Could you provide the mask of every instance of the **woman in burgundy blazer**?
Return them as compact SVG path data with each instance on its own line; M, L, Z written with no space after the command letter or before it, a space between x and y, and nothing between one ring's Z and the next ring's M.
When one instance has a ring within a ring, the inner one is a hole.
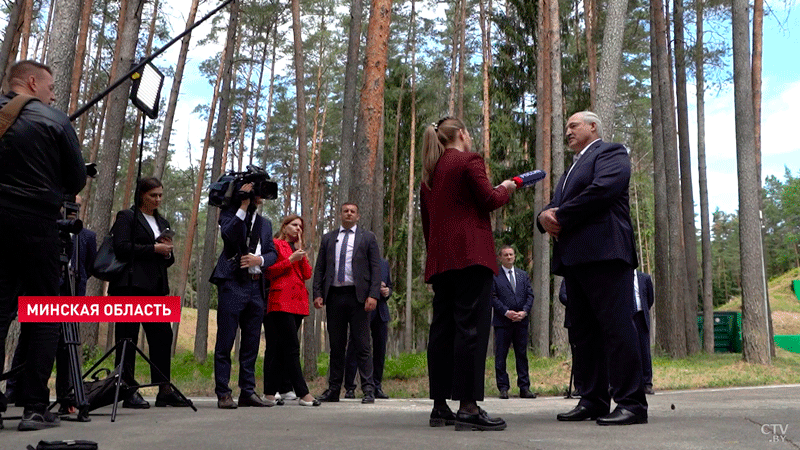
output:
M454 118L444 118L435 125L428 126L423 137L423 173L421 191L421 215L427 250L425 280L434 286L433 316L428 347L428 362L431 398L435 401L430 420L431 427L455 424L458 430L502 430L507 426L502 419L489 417L476 403L483 400L485 364L491 317L490 295L494 275L498 272L489 213L507 203L516 186L513 181L507 180L497 187L492 186L486 174L484 159L472 151L471 138L462 121ZM457 414L453 414L446 402L450 398L461 401Z
M267 268L267 276L270 281L266 321L267 339L268 346L273 346L274 361L270 366L264 389L268 400L274 400L274 393L279 390L285 372L287 374L301 406L320 406L320 402L311 395L303 376L300 361L300 347L298 333L304 317L309 314L309 295L304 282L312 277L312 271L303 247L302 234L304 223L300 216L293 214L284 218L274 241L275 248L278 255L277 261Z

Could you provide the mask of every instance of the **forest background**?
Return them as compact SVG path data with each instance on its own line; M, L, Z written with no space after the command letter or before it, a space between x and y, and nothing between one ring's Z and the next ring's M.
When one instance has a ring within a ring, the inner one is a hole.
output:
M549 274L550 242L534 230L534 218L572 158L563 141L563 122L571 112L593 108L604 118L607 139L625 143L632 153L631 205L641 269L654 275L657 287L654 342L658 352L675 358L713 348L713 342L699 342L695 317L741 294L746 361L768 363L773 355L764 281L800 265L800 149L787 136L788 117L773 117L800 96L796 59L783 55L789 75L765 77L765 123L761 128L762 57L764 36L787 36L792 23L791 2L771 4L741 2L608 0L560 1L489 0L407 1L262 1L238 0L154 62L167 76L160 115L141 131L142 115L127 103L128 82L75 121L87 161L97 161L102 172L85 189L82 217L102 241L117 211L130 205L137 155L143 154L145 175L162 177L166 188L162 211L176 232L177 263L170 271L171 292L197 311L194 358L202 362L208 357L208 315L216 306L216 291L206 282L221 247L216 225L217 209L207 206L206 188L225 170L242 170L249 163L264 166L280 186L279 199L265 204L263 213L275 223L292 211L303 214L312 265L320 235L337 224L337 207L347 199L361 205L362 225L376 232L396 285L391 298L390 353L425 351L432 295L422 279L425 254L419 214L420 137L424 126L448 114L465 118L493 182L539 167L551 175L534 189L521 191L493 217L496 242L516 247L520 266L531 273L537 300L531 315L531 348L538 356L563 355L568 349L561 305L553 299L561 280ZM3 2L7 17L0 62L29 58L48 62L56 72L57 107L71 113L121 76L130 63L150 53L220 3L129 0L15 0ZM304 368L315 373L318 352L325 350L324 313L312 311L303 330ZM86 348L113 341L98 325L81 327ZM708 113L725 110L736 126L704 118L706 92L715 100ZM707 147L727 156L714 160L715 151L706 152L706 128L714 139ZM88 294L101 295L104 286L94 280ZM737 162L732 174L721 167Z

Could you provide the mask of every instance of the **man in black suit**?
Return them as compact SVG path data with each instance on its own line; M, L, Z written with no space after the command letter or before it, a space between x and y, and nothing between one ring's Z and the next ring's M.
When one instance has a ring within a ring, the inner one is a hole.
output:
M382 383L388 337L388 323L390 319L390 314L387 302L391 294L392 285L389 262L381 258L381 294L377 304L377 308L369 313L369 321L372 339L374 398L385 399L389 398L382 388ZM353 333L350 337L346 353L346 362L344 384L346 392L344 398L354 398L355 380L357 369L357 363ZM361 378L362 390L365 384L363 374Z
M364 393L362 403L374 403L373 365L370 343L369 312L375 310L380 293L380 253L375 234L356 225L359 219L358 206L352 203L344 203L341 208L341 227L325 234L322 238L315 266L313 286L315 308L320 309L325 305L331 350L328 387L318 399L322 401L338 402L344 374L348 329L352 336L359 369L363 377L362 386Z
M552 271L565 278L568 303L567 309L578 346L585 345L586 354L584 360L586 371L581 401L573 410L556 416L561 421L596 419L599 425L622 425L647 422L647 405L642 378L642 364L636 328L634 324L633 273L638 264L632 230L628 192L631 168L627 150L622 144L602 142L602 124L596 114L584 110L571 116L567 123L566 136L570 147L576 154L573 164L558 182L551 202L538 214L537 225L541 232L546 232L554 238ZM616 402L617 408L609 414L611 397Z
M265 270L278 260L272 238L272 226L270 221L259 214L255 209L263 200L257 196L251 201L252 182L243 186L239 194L242 199L240 206L221 211L219 221L224 246L210 281L218 286L217 336L214 359L215 375L215 392L218 397L218 409L236 409L238 404L233 401L229 384L231 368L231 352L236 337L237 327L241 329L239 382L240 392L238 406L266 407L275 405L275 401L267 401L259 397L255 390L255 364L257 357L265 308Z
M516 363L517 381L521 398L536 398L535 394L530 391L530 384L527 354L529 313L533 303L534 297L528 274L524 271L514 267L515 257L515 251L510 245L504 245L500 251L500 257L502 268L499 274L495 276L492 291L493 321L495 340L495 360L496 380L501 399L508 399L508 393L510 386L509 376L506 371L506 360L510 346L513 342Z
M639 345L642 358L643 380L646 394L654 394L652 380L653 376L652 369L652 361L650 347L650 309L654 303L654 291L651 277L649 274L636 270L634 280L634 289L636 312L634 315L634 322L637 328L639 341Z

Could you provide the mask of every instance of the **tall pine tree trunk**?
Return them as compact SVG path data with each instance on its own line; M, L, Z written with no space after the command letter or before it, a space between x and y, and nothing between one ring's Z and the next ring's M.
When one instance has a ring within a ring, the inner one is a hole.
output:
M181 45L175 69L175 72L165 115L163 127L158 149L155 158L155 163L153 173L155 177L162 178L166 164L176 108L182 82L182 80L191 40L191 32L182 38ZM196 18L198 8L199 0L192 0L187 20L185 30L193 25Z
M76 53L76 42L80 19L81 5L81 0L59 0L54 3L56 10L53 26L53 31L50 35L49 51L47 63L51 68L53 73L55 102L52 106L64 112L68 111L70 100L70 89Z
M383 192L374 192L374 180L376 176L383 176L378 153L384 151L379 146L383 127L384 97L389 32L392 0L372 0L365 52L364 84L361 94L356 132L356 143L353 165L355 176L350 191L350 199L360 205L360 225L378 234L378 228L383 226L383 217L379 217L371 207L374 203L373 195L383 196Z
M682 216L682 227L685 257L686 279L684 283L686 295L684 299L684 314L687 350L688 354L693 354L700 351L699 337L696 331L698 288L698 270L696 236L696 231L694 219L694 204L692 186L690 146L686 73L686 61L684 35L684 15L683 0L674 0L674 16L673 20L675 33L676 88L679 146L679 152Z
M347 201L353 181L353 157L355 141L355 122L357 110L357 91L359 59L363 18L363 0L351 0L348 46L345 70L344 92L342 102L343 108L339 179L339 203Z
M413 237L415 210L414 206L415 178L415 146L417 138L416 133L416 1L412 0L411 5L411 80L410 84L411 94L411 116L409 162L409 170L407 216L406 279L406 295L404 311L405 315L404 320L405 327L404 334L404 348L406 352L412 352L414 329L412 304L413 264Z
M756 155L754 132L755 128L753 106L748 4L748 0L732 0L733 23L732 27L735 113L739 203L739 229L742 296L743 357L746 362L764 364L771 364L770 339L768 328L762 264L760 214L759 205L761 193Z
M625 26L625 19L627 11L627 0L609 0L605 27L603 31L603 51L599 69L600 79L597 86L596 103L596 111L602 121L604 130L604 140L609 141L613 138L614 130L614 115L617 87L622 59L622 48Z
M210 277L217 259L216 248L218 233L217 223L219 214L218 208L208 207L207 211L202 260L202 270L200 274L197 293L197 321L194 353L197 361L205 361L207 351L205 346L208 334L208 314L211 292L211 284L206 282ZM222 172L223 168L222 162L227 132L227 126L232 94L231 89L233 73L233 61L237 37L236 33L239 15L239 2L234 1L230 7L229 18L224 55L219 109L213 141L214 153L211 171L211 179L216 180Z
M702 283L703 321L703 351L709 354L714 354L713 292L713 273L711 247L711 235L710 231L706 153L705 148L704 71L704 41L703 2L695 1L697 48L695 65L696 69L696 102L698 149L698 175L700 195L700 211L702 258Z

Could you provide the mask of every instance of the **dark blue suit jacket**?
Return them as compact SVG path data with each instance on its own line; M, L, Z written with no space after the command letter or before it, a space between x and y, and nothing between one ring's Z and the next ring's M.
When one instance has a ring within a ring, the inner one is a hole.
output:
M73 237L73 254L71 259L76 276L75 294L78 296L85 296L88 278L92 275L93 266L97 251L96 234L92 231L85 228L78 234Z
M237 209L230 208L221 211L219 220L224 246L210 280L214 284L220 285L228 280L235 280L237 273L244 275L247 270L239 267L240 257L249 253L247 246L247 229L245 221L236 216ZM260 227L259 237L261 245L261 256L265 259L262 268L262 273L268 267L275 263L277 256L272 237L272 226L270 221L264 218L259 214L255 214L255 222L254 227Z
M375 234L357 225L356 229L352 262L352 268L357 300L363 304L368 297L380 299L380 288L381 274L380 263L381 257ZM334 280L336 269L335 260L336 256L336 241L341 227L338 227L322 236L314 270L313 287L314 298L323 298L323 302L327 302L327 297Z
M391 321L389 308L387 303L388 297L381 295L377 300L377 308L370 312L370 321L374 319L375 315L378 314L382 322L387 322ZM381 274L381 280L388 286L391 292L393 288L390 271L390 266L387 260L382 258L380 262Z
M509 326L515 323L510 319L505 317L505 313L510 310L515 311L523 311L529 314L533 304L534 296L528 274L522 270L514 267L514 275L516 283L516 289L512 291L511 285L506 274L507 270L501 266L500 273L494 277L494 281L492 291L492 303L494 314L492 326Z
M649 309L654 305L654 290L651 277L648 273L637 271L635 273L638 279L639 294L642 303L646 326L649 332L650 326L650 318ZM647 309L644 309L645 305Z
M629 156L624 146L617 143L608 143L598 140L583 152L571 172L566 171L556 186L552 200L544 209L557 207L556 216L561 228L559 238L554 244L552 263L552 272L564 276L564 267L603 261L620 260L627 263L633 268L639 266L635 248L631 221L628 190L631 170ZM536 224L541 232L546 232L537 219Z

